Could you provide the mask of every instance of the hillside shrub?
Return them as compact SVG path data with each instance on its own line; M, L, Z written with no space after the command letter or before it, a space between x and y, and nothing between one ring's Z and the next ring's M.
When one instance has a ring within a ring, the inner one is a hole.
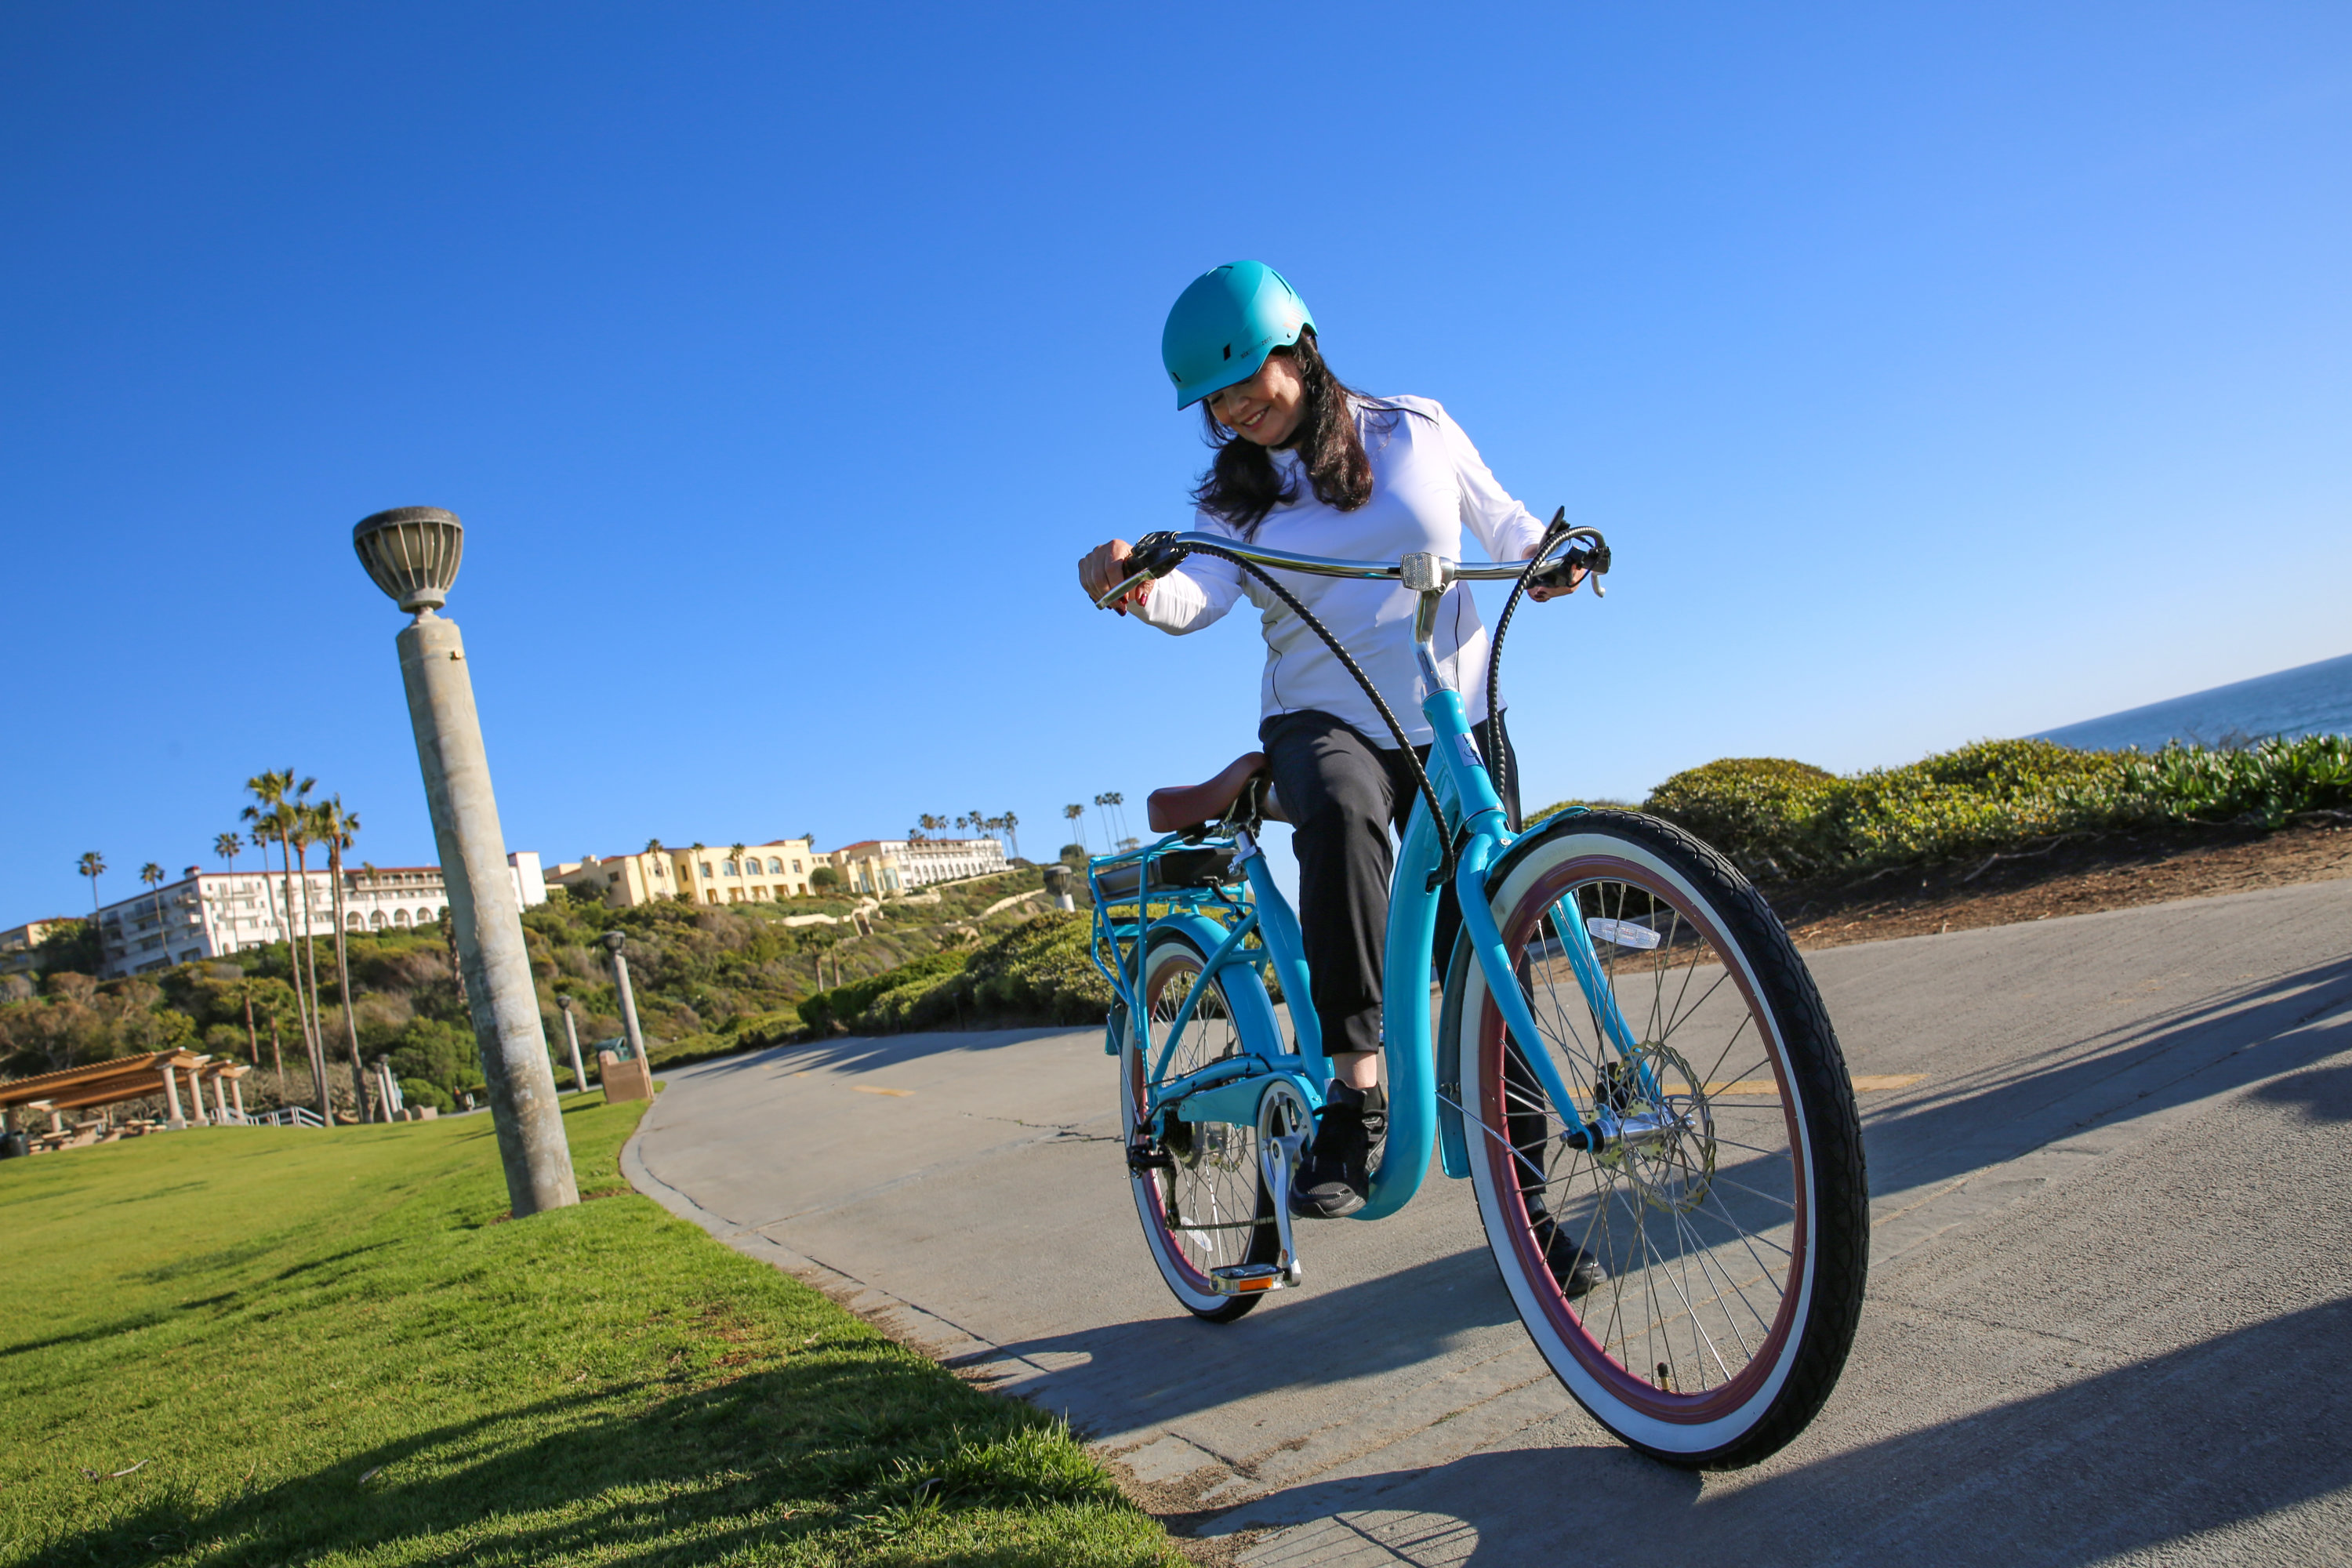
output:
M2156 752L2085 752L2033 740L1981 742L1899 767L1874 769L1842 777L1808 764L1780 759L1725 759L1675 774L1652 791L1641 809L1684 826L1726 854L1749 876L1769 879L1828 875L1994 853L2062 835L2157 826L2235 826L2275 829L2299 815L2352 808L2352 736L2320 735L2222 749L2173 745Z
M835 1026L867 1034L992 1023L1087 1023L1100 1020L1108 1010L1111 992L1087 955L1089 917L1076 912L1052 912L1028 919L971 953L949 952L805 999L799 1009L812 1029L822 1032Z
M1820 824L1843 782L1825 770L1802 763L1778 758L1723 759L1673 775L1653 791L1642 808L1678 823L1717 846L1738 845L1748 861L1764 868L1810 869L1832 853L1821 840Z
M970 955L962 951L948 950L920 958L885 972L803 997L797 1009L807 1028L823 1034L837 1024L847 1026L864 1013L884 994L906 985L935 979L961 970Z

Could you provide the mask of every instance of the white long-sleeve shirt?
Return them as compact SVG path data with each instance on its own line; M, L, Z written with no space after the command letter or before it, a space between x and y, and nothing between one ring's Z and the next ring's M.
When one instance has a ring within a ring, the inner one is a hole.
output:
M1525 560L1541 538L1542 527L1523 504L1503 490L1465 434L1436 401L1398 396L1357 405L1356 415L1372 474L1370 499L1358 510L1342 513L1316 498L1296 453L1278 449L1269 455L1301 499L1268 512L1251 542L1265 548L1330 558L1391 561L1418 551L1460 561L1465 527L1492 561ZM1362 690L1318 637L1255 579L1223 559L1196 554L1155 584L1137 615L1163 631L1181 636L1213 624L1244 596L1260 609L1268 656L1262 680L1263 717L1314 709L1342 718L1379 747L1392 748L1393 736ZM1433 732L1421 712L1422 682L1412 646L1415 594L1395 582L1340 579L1277 571L1275 574L1336 637L1376 685L1415 745L1428 743ZM1486 718L1485 668L1488 638L1466 586L1458 583L1444 596L1433 649L1475 724ZM1193 531L1239 539L1238 530L1202 510L1195 514Z

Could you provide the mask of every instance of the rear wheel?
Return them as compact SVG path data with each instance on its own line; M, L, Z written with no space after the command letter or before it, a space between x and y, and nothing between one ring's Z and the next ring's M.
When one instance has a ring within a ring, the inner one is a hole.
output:
M1166 1283L1186 1310L1209 1321L1233 1321L1254 1308L1260 1294L1225 1295L1216 1289L1212 1270L1238 1264L1273 1264L1280 1258L1279 1235L1258 1154L1265 1135L1289 1131L1304 1107L1276 1127L1169 1120L1157 1130L1149 1124L1148 1075L1152 1065L1129 1031L1120 1042L1123 1121L1132 1193L1148 1247ZM1203 981L1205 955L1192 939L1179 931L1155 935L1144 962L1144 993L1149 1009L1148 1055L1156 1058L1185 1001L1197 990L1202 994L1160 1079L1172 1080L1265 1045L1256 1034L1274 1029L1272 1008L1254 971L1230 967ZM1286 1113L1268 1106L1278 1121Z
M1857 1323L1867 1266L1867 1195L1858 1121L1841 1051L1808 970L1759 894L1718 855L1672 825L1627 812L1591 812L1563 818L1513 847L1490 881L1491 908L1550 1063L1574 1098L1563 1115L1512 1042L1466 939L1454 952L1441 1026L1457 1039L1474 1184L1491 1248L1531 1337L1570 1394L1622 1440L1670 1463L1710 1469L1752 1464L1783 1446L1814 1416L1839 1376ZM1613 1038L1575 977L1564 921L1581 928L1627 1033ZM1574 1247L1607 1269L1606 1280L1578 1295L1563 1288Z

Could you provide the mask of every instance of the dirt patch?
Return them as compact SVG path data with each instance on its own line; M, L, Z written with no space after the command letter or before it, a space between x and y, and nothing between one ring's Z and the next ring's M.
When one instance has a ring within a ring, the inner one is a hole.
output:
M2272 833L2233 828L2172 829L2066 838L2037 849L1982 860L1885 871L1864 878L1763 885L1762 890L1802 949L1818 949L1897 937L1979 928L2352 876L2352 826L2314 822Z

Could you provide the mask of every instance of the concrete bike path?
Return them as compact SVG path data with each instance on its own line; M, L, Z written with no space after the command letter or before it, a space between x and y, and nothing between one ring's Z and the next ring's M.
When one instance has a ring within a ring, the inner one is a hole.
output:
M1119 1161L1112 1068L1097 1029L844 1039L677 1069L623 1163L635 1184L727 1241L806 1277L981 1381L1067 1415L1172 1524L1242 1563L1291 1564L1696 1561L1827 1563L2344 1562L2352 1524L2352 1198L2345 1189L2352 1117L2352 879L1826 952L1811 957L1857 1075L1924 1075L1911 1089L1864 1096L1877 1225L1870 1305L1846 1378L1815 1426L1770 1462L1738 1474L1692 1477L1626 1452L1571 1405L1527 1343L1487 1258L1466 1185L1434 1177L1409 1209L1381 1225L1319 1224L1301 1236L1310 1283L1225 1328L1192 1322L1168 1299L1143 1250Z

